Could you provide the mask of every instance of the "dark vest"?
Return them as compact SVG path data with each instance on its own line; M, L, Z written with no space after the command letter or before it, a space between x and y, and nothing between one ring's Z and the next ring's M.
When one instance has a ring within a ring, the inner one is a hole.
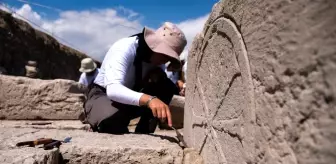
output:
M132 37L137 36L139 40L138 42L138 46L136 51L136 55L133 64L135 67L135 81L134 85L132 89L135 91L139 92L143 86L142 77L142 62L149 62L151 55L153 52L149 47L145 41L144 36L144 31L141 33L140 33L130 36Z

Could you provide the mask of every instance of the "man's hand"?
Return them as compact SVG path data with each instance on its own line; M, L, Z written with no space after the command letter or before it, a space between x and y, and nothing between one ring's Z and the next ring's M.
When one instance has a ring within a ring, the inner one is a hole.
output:
M180 96L185 96L185 88L182 88L180 92L179 91Z
M168 121L168 124L171 128L172 124L171 115L169 107L163 102L159 99L157 98L155 98L149 102L148 107L152 110L154 117L156 117L160 119L160 120L164 122L167 118Z
M144 94L140 99L140 105L146 105L146 104L149 100L151 101L147 104L150 109L152 110L153 116L158 118L162 121L168 120L168 124L171 128L172 126L172 122L170 110L168 106L163 102L160 99L156 98L155 98L151 100L149 99L152 98L148 95Z
M177 83L177 85L180 91L181 90L183 89L184 82L182 80L178 80Z

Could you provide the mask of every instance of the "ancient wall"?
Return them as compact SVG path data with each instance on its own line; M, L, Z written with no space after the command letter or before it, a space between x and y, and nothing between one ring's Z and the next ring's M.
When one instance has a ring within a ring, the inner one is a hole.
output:
M81 60L87 57L86 55L60 43L51 36L35 29L27 23L19 19L12 17L12 15L4 11L0 10L0 73L3 72L4 74L18 76L25 76L25 67L28 61L35 61L39 72L37 77L43 79L55 79L59 78L64 79L78 80L80 75L79 69ZM96 63L100 66L99 62Z
M184 135L188 146L196 148L203 157L206 163L226 163L230 164L239 163L301 163L305 164L314 163L336 163L336 51L336 0L315 1L311 0L275 0L271 1L251 0L222 0L214 6L211 14L201 34L196 37L189 53L188 66L188 86L186 96L186 103L184 127Z

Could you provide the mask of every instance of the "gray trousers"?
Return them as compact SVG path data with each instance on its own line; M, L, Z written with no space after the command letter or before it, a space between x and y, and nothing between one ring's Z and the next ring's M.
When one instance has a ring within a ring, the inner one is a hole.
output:
M141 133L145 134L152 133L155 131L158 121L155 117L154 119L152 112L149 108L127 105L111 101L107 96L105 88L95 84L88 90L87 99L84 106L84 111L86 120L91 126L93 130L99 132L104 133L119 134L128 133L128 127L130 120L139 117L141 117L135 131L137 133ZM157 81L145 84L142 92L153 96L157 96L159 99L167 104L169 104L173 96L178 90L175 84L168 78L164 78Z

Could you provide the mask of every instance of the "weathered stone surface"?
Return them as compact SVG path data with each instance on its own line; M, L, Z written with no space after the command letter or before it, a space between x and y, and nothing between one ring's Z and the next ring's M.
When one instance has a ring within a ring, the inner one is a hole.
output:
M43 121L37 120L23 120L17 121L19 120L1 120L0 123L0 128L17 128L18 131L22 128L43 129L48 129L69 130L78 130L89 131L90 126L87 124L83 124L82 122L74 120L59 120L55 121L47 120ZM176 134L174 130L164 130L157 128L154 134L156 135L169 136L173 141L174 139L177 143L177 139ZM131 124L130 124L128 128L131 133L135 132L135 130L136 126ZM182 132L183 130L182 129L178 131L183 134Z
M185 97L179 96L174 96L169 106L171 110L173 125L176 128L183 128L184 113Z
M190 148L186 148L182 151L184 152L183 160L183 164L204 164L203 158L199 155L199 152L194 149Z
M174 95L170 104L169 105L170 111L171 111L173 126L175 128L179 128L177 129L183 128L184 113L185 97ZM162 129L172 129L166 124L161 124L160 127Z
M52 121L48 120L49 121L29 121L23 120L19 121L5 120L1 120L0 123L0 128L25 128L44 129L52 129L71 130L89 130L90 128L91 127L87 124L83 124L82 122L73 120Z
M83 92L84 88L80 84L70 80L63 80L59 79L55 80L48 80L32 79L24 77L19 77L0 75L0 118L3 119L60 119L64 120L69 119L77 119L79 114L82 110L84 98Z
M56 149L49 150L37 149L39 148L24 147L26 148L16 149L4 150L0 150L0 163L3 164L59 164L59 150L55 148Z
M311 0L304 0L290 1L284 0L264 1L242 0L223 0L215 5L202 33L195 38L188 58L188 83L185 114L184 135L189 146L193 146L204 158L205 163L306 163L336 163L336 51L336 1L332 0L315 1Z
M82 108L84 99L84 95L83 95L85 88L81 85L73 81L57 79L58 80L44 80L10 76L0 75L0 119L18 120L31 119L67 120L68 119L75 120L83 110ZM169 106L172 114L174 127L179 128L183 128L184 102L184 97L178 96L174 96ZM136 125L139 119L136 119L131 122L132 125Z
M68 130L47 130L23 128L19 129L13 128L0 128L0 150L21 150L14 146L17 142L46 137L45 138L63 139L67 137L72 137L71 143L62 144L60 148L60 152L62 155L63 159L69 163L121 163L125 164L136 163L144 163L148 164L153 163L174 164L178 164L182 163L183 150L175 143L170 142L171 138L166 136L152 135L138 135L134 134L120 135L101 134L76 130L66 131Z

